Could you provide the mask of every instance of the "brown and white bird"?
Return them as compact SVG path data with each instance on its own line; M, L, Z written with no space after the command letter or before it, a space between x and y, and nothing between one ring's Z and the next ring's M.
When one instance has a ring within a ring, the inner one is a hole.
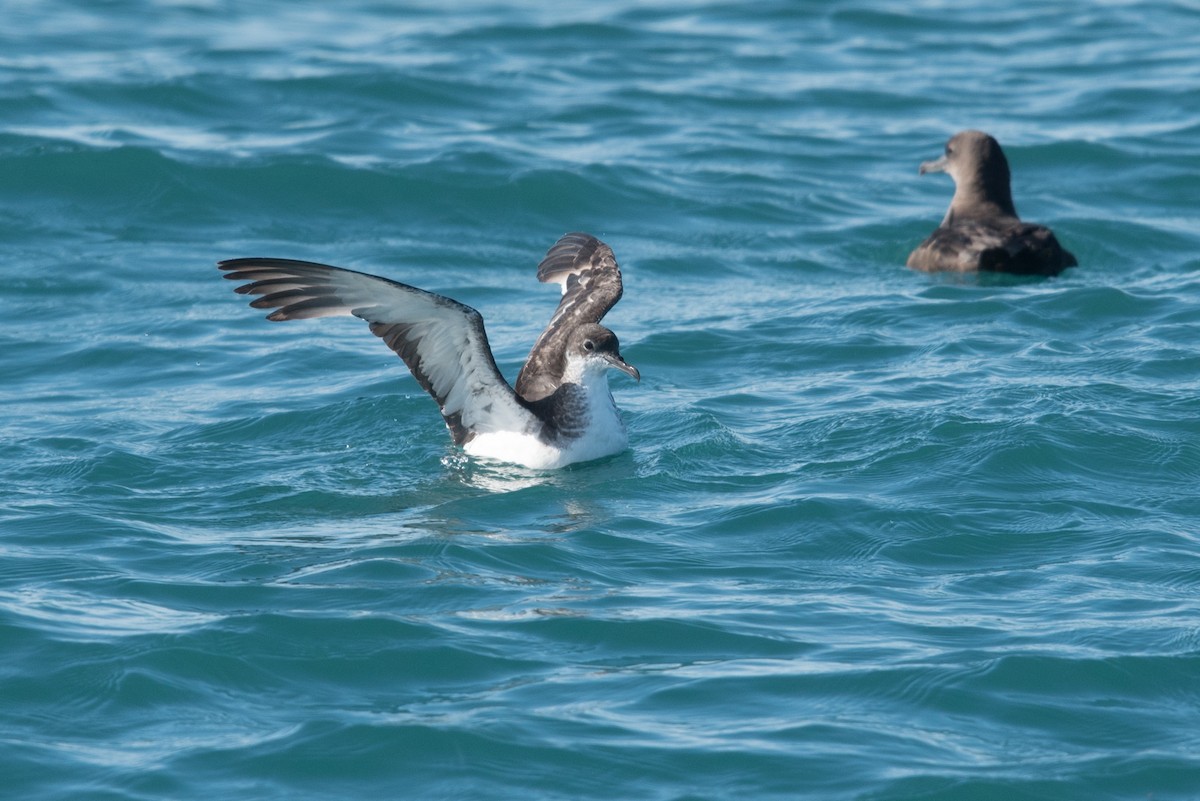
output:
M275 310L266 319L280 321L349 314L367 321L370 329L401 357L422 387L436 400L453 440L469 454L546 470L621 452L627 445L627 433L608 387L607 368L614 367L640 381L640 372L622 359L616 334L598 323L623 295L621 274L611 248L586 233L568 233L552 247L538 267L538 280L562 285L562 295L556 311L535 344L512 388L497 369L480 312L452 299L385 278L321 264L278 258L238 258L217 263L227 279L249 282L234 289L239 294L259 295L250 306Z
M943 157L920 164L919 173L946 172L955 181L955 192L949 208L940 226L911 253L906 263L911 268L926 271L989 271L1036 275L1054 275L1077 264L1075 257L1061 246L1050 228L1020 221L1012 200L1008 162L998 142L987 133L967 129L949 139Z

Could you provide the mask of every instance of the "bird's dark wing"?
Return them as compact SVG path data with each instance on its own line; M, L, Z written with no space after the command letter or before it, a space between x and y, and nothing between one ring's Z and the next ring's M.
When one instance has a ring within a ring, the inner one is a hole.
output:
M523 398L530 401L548 396L560 385L565 364L565 347L570 331L583 324L598 323L621 298L623 289L620 269L610 247L589 234L576 232L564 235L550 249L538 267L538 280L545 283L558 283L562 288L562 298L552 318L534 345L517 379L516 392Z
M403 359L419 383L436 401L456 444L466 444L478 434L499 431L538 431L542 422L527 408L500 374L490 349L481 315L474 309L449 298L377 276L310 262L268 258L246 258L223 261L218 264L227 279L250 282L235 288L236 293L261 296L251 302L252 308L275 309L266 319L278 321L351 314L368 322L370 329Z
M1056 275L1069 267L1078 265L1075 257L1061 246L1054 234L1048 227L1030 223L1020 223L1007 230L1000 245L981 252L979 269L1030 275Z
M1000 223L986 220L967 220L940 227L910 254L907 264L912 268L927 271L989 271L1031 275L1055 275L1077 263L1073 255L1061 247L1052 231L1044 226L1012 220Z

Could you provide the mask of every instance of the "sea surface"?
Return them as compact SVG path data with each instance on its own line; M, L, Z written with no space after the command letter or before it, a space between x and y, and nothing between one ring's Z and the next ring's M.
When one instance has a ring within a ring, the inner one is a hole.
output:
M1200 2L602 0L588 3L5 0L0 18L0 797L17 801L436 799L555 801L1000 801L1200 798ZM627 453L546 473L467 458L451 444L436 408L395 356L353 318L270 324L214 268L218 258L274 255L344 265L449 295L482 311L500 368L512 380L557 301L557 288L536 283L535 265L563 232L591 231L612 246L625 274L625 297L606 319L643 379L610 378L631 435ZM936 276L907 270L905 256L945 214L953 183L916 170L960 128L986 129L1006 147L1020 214L1051 226L1081 264L1055 278Z

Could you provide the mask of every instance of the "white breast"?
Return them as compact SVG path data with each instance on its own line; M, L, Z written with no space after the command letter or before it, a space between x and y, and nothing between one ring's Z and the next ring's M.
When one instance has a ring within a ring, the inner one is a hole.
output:
M573 379L583 387L587 424L582 434L564 442L560 446L546 443L535 434L512 432L481 433L466 444L463 450L473 456L495 459L537 469L555 469L569 464L597 459L623 451L628 443L627 433L608 387L607 366L597 360L590 360L583 364L569 365L565 378Z

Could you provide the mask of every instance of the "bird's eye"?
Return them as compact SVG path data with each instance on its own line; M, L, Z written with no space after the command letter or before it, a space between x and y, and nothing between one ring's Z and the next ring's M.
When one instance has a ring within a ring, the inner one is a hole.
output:
M584 349L588 351L593 351L595 348L595 344L590 340L586 340L583 344Z
M950 156L953 152L953 148L949 145L947 145L945 149L945 152L946 156Z

